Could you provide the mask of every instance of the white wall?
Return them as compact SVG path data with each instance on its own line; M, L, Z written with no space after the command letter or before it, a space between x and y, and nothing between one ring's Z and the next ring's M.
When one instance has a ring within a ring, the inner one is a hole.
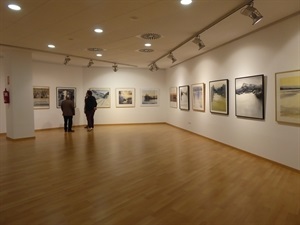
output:
M291 125L280 124L275 121L275 73L285 71L300 69L300 53L299 48L300 40L299 21L300 19L298 15L250 35L177 66L167 71L167 87L186 85L190 85L196 83L206 83L206 112L200 112L191 110L188 112L173 108L168 108L167 122L171 124L207 137L263 157L300 170L300 127ZM254 75L265 74L265 120L259 120L240 118L235 117L235 78ZM218 80L220 79L229 79L229 115L227 116L210 113L209 104L209 81Z

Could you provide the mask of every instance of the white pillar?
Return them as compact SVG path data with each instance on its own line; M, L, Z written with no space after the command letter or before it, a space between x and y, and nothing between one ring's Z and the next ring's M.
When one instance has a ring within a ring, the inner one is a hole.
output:
M31 138L35 136L34 131L34 123L33 100L32 71L32 58L31 53L21 50L10 49L4 51L4 74L6 82L5 87L9 91L10 97L10 103L6 105L6 134L8 138L13 139Z

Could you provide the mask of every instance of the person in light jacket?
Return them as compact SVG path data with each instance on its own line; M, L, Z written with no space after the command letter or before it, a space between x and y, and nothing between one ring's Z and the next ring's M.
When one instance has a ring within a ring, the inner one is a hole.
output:
M63 113L64 121L64 128L65 132L74 132L74 130L72 130L73 121L73 117L75 114L75 112L74 101L71 100L69 95L67 95L65 100L62 101L61 105L61 109Z

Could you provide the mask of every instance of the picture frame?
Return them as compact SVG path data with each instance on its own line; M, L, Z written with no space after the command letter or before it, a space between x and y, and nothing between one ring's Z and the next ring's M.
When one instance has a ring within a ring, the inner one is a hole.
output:
M300 70L291 70L293 71L279 72L275 74L275 82L276 90L275 88L276 104L276 121L280 123L285 123L289 124L300 125Z
M50 107L50 88L46 86L34 86L33 89L33 105L34 109L49 109Z
M190 108L190 99L189 94L190 96L189 91L190 91L189 89L189 85L185 85L183 86L179 86L179 108L182 110L187 110L187 112Z
M135 89L133 88L116 88L116 107L135 107Z
M235 113L237 117L243 117L257 119L264 119L264 113L265 115L264 108L264 75L256 75L244 77L240 77L235 79Z
M204 112L205 110L205 83L198 83L196 84L192 84L191 88L192 102L192 106L193 110L197 111L201 111Z
M153 88L142 88L140 94L141 92L141 106L151 107L154 106L158 106L159 104L160 97L159 93L159 89Z
M175 108L177 108L177 100L178 102L177 95L177 87L170 87L169 89L169 93L170 99L169 97L170 101L170 107Z
M90 91L92 91L92 95L96 98L97 104L97 108L110 108L111 106L111 95L110 88L89 88Z
M228 91L229 80L227 79L221 79L223 80L219 80L211 81L209 82L210 98L210 112L213 113L228 115L229 113L229 97L228 99L229 89Z
M56 90L56 107L59 108L61 107L61 102L66 99L66 96L69 95L71 100L74 101L74 105L76 108L76 88L74 87L57 87Z

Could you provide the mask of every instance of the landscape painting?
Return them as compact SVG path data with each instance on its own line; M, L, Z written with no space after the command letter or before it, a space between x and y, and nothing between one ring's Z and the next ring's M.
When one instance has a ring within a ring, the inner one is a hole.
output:
M152 88L154 89L148 88L150 89L141 89L141 106L158 106L159 104L159 89Z
M235 80L235 104L236 116L241 117L245 117L259 119L264 119L264 75L256 75L252 76L237 78Z
M48 87L39 87L35 86L34 88L33 86L33 97L34 109L49 109L50 107L50 88Z
M300 125L300 70L296 70L292 71L276 73L276 120L279 122L295 124Z
M91 89L88 89L92 91L92 95L96 98L97 104L97 108L109 108L111 105L111 99L110 88L89 88Z
M192 104L193 110L201 111L205 111L205 84L203 83L199 83L201 84L193 84L192 87Z
M116 103L116 107L135 107L135 89L133 88L117 88L116 91L116 98L117 96Z
M170 95L170 107L175 108L177 108L177 87L171 87L169 91Z
M229 83L228 79L224 79L222 80L211 81L209 82L210 94L210 112L215 113L224 114L228 115L229 112L228 107L228 83Z

